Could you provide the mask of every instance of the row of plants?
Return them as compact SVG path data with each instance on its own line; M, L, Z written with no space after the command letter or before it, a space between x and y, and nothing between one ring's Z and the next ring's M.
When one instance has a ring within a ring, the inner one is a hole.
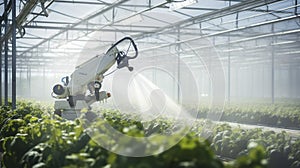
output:
M215 122L208 120L198 119L191 129L191 133L198 137L205 137L211 144L210 146L217 155L226 158L237 158L247 154L249 151L249 146L256 144L262 146L265 150L267 155L272 161L273 166L271 167L276 167L276 165L282 165L278 167L300 167L300 139L293 139L288 133L284 131L277 133L274 131L265 131L261 128L249 129L243 129L239 127L234 127L227 124L216 124ZM138 130L145 130L146 135L153 130L156 130L156 132L161 134L168 131L173 129L168 127L176 126L176 124L174 125L171 119L165 120L156 119L154 126L152 123L151 127L146 127ZM116 111L110 111L109 114L115 113L112 115L107 115L106 119L111 122L112 126L114 122L124 124L124 118L130 118L130 116L125 116ZM120 125L115 128L120 130L121 132ZM143 126L140 124L136 124L140 128ZM126 125L129 127L131 125ZM145 123L142 125L146 125Z
M210 138L211 146L216 154L226 157L232 158L236 158L245 155L248 151L249 146L257 144L261 145L265 149L267 156L269 159L269 167L275 168L284 167L300 167L300 139L294 140L285 132L277 133L273 131L264 131L260 128L254 129L250 129L246 130L239 127L234 128L226 124L218 126L214 128L213 134Z
M192 135L198 137L204 137L210 144L210 146L214 153L222 159L229 160L238 158L238 160L247 163L249 158L244 156L249 156L250 150L254 147L258 148L261 153L253 154L254 161L256 157L263 158L259 155L265 156L269 162L269 167L276 168L289 167L296 168L300 167L300 139L294 139L284 131L277 133L273 131L264 131L260 128L252 129L243 129L239 127L233 127L227 124L216 124L214 121L198 119L191 130ZM171 120L169 118L167 121L163 120L156 120L156 127L151 126L150 131L154 129L157 133L162 133L169 129L173 125L165 124ZM124 120L124 118L130 118L127 116L124 117L124 115L114 111L115 115L106 116L108 120L118 123L122 123ZM144 128L146 135L149 131L149 126ZM263 162L267 160L259 160ZM123 117L115 117L117 116L123 116ZM118 130L122 132L122 129ZM229 164L233 162L229 162Z
M277 157L282 158L282 154L286 159L285 167L299 167L300 154L298 150L300 147L300 140L292 141L287 134L283 133L277 134L273 132L264 132L258 129L252 130L243 130L239 128L232 128L227 125L219 125L215 126L211 122L199 120L190 132L186 135L174 146L170 149L162 153L151 156L143 157L129 157L118 155L103 148L95 141L91 137L88 131L93 127L100 131L103 126L103 121L107 122L116 129L124 134L137 137L150 136L157 133L164 134L169 134L168 130L174 130L176 126L172 124L172 120L161 119L157 119L146 124L134 119L134 117L114 111L108 110L102 110L99 117L93 117L94 121L86 120L87 113L80 119L73 121L68 121L52 114L51 108L44 107L39 104L28 102L19 102L18 109L13 111L8 107L2 106L0 109L0 151L2 156L1 165L8 168L29 167L101 167L105 168L122 167L205 167L219 168L226 167L230 168L239 167L243 168L262 167L267 167L267 163L276 165ZM230 161L224 161L217 156L236 158ZM114 146L113 139L104 139L109 142ZM162 144L162 140L158 138L156 144ZM165 139L163 141L171 141L171 139ZM205 130L208 126L210 130Z
M296 129L300 129L300 104L285 104L279 103L281 104L232 104L229 106L225 106L224 109L210 109L207 107L201 107L197 108L191 107L188 108L190 112L194 113L198 113L198 118L206 118L208 114L212 115L217 112L218 113L223 110L220 120L222 121L235 122L246 124L262 125L266 126L286 128Z

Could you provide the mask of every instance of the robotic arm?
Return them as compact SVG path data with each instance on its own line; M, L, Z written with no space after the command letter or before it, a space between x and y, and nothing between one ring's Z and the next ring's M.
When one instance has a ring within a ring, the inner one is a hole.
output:
M132 38L128 37L125 37L114 44L109 48L105 54L96 56L80 65L76 67L75 71L71 74L70 79L68 76L61 79L63 84L56 84L53 88L52 98L53 97L60 100L55 102L55 109L58 114L64 111L73 111L77 109L80 110L85 107L89 107L92 103L106 99L110 97L110 93L104 91L100 91L102 85L101 84L104 78L104 74L117 62L117 68L119 69L127 67L130 72L134 68L129 66L129 59L135 59L138 55L138 50L136 45ZM121 51L116 47L125 41L130 43L129 44L127 51ZM128 52L131 46L132 46L134 50L134 55L129 57ZM83 107L79 107L78 108L79 104L84 104ZM66 103L67 100L68 106Z

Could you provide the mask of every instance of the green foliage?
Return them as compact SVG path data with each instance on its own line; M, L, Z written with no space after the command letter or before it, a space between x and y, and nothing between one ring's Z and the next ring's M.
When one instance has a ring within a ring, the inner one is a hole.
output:
M230 162L226 167L240 168L266 168L268 167L267 162L267 156L265 151L263 147L254 143L251 145L250 143L248 147L249 151L249 155L245 155L240 157L234 162Z
M292 128L299 129L300 127L300 105L293 103L294 104L287 103L285 104L281 103L279 104L231 104L230 106L226 106L223 110L223 115L222 113L221 121L236 122L246 124L258 124L268 126L288 128ZM208 107L203 106L196 109L196 108L189 107L190 111L191 112L195 113L197 110L199 118L206 118L208 114L213 115L214 111L221 111L221 109L214 110L210 111Z
M246 160L250 161L251 158L245 156L248 152L251 157L251 152L249 146L259 146L256 148L263 148L267 157L272 168L286 167L290 167L294 164L299 163L299 157L297 157L297 151L299 154L300 144L300 139L294 140L285 132L276 133L273 131L262 131L262 129L254 129L244 130L240 128L233 128L227 124L222 124L224 125L219 125L214 128L214 132L211 146L215 153L224 157L235 158L240 157L241 161ZM255 143L257 145L251 145ZM265 159L263 156L261 159Z
M101 111L102 118L97 118L93 123L87 123L82 120L68 121L56 116L52 116L51 109L31 102L19 102L18 109L13 111L8 107L0 107L0 121L1 125L0 138L0 151L3 156L1 162L1 166L9 168L15 168L22 167L26 168L33 167L64 167L69 168L76 167L113 168L126 167L130 168L141 167L170 167L174 168L191 167L221 168L225 166L229 168L241 167L266 167L267 161L278 157L285 156L289 166L296 167L300 165L300 151L300 141L296 140L293 144L286 133L263 132L261 129L245 130L224 125L213 126L208 138L206 139L201 138L203 127L209 121L198 121L195 127L174 146L168 150L160 154L146 157L127 157L118 155L110 152L104 149L91 139L87 132L92 128L97 128L101 131L104 126L104 122L108 122L113 127L122 133L130 136L139 137L149 136L157 134L169 134L178 128L172 124L172 120L159 118L147 123L141 123L134 115L123 114L116 111L106 110ZM159 138L153 139L158 146L164 141L170 143L172 139L163 139ZM216 156L238 158L229 162L224 162ZM104 138L103 141L107 143L113 142L113 140Z

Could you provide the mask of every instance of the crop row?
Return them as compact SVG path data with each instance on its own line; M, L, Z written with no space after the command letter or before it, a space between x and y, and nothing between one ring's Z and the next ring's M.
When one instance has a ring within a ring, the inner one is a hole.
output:
M266 126L286 128L299 129L300 127L300 105L298 104L243 104L241 105L232 105L224 107L224 109L210 109L206 107L193 108L189 108L189 111L194 113L197 112L199 118L206 118L209 114L214 116L215 111L223 111L222 115L220 119L222 121L226 121L247 124L262 125Z
M239 128L232 128L227 125L215 125L208 121L199 120L193 127L176 145L162 153L151 156L143 157L132 157L120 156L101 147L87 132L92 128L99 130L103 129L105 121L121 133L128 135L138 137L150 136L157 134L170 134L177 127L172 120L162 119L156 119L146 124L134 119L134 117L116 111L106 110L101 111L101 117L96 117L92 122L85 119L71 121L67 121L51 114L51 111L37 104L25 102L19 102L17 110L13 111L7 107L1 107L0 112L0 151L2 155L1 165L5 167L98 167L188 167L206 167L219 168L226 167L230 168L237 167L267 167L267 162L283 167L300 167L300 154L298 150L300 147L300 140L292 141L288 135L284 133L264 132L258 129L248 130L243 130ZM154 143L163 148L162 143L171 143L172 139L163 139L157 138ZM237 159L228 162L224 162L216 156L218 155ZM116 142L112 139L103 138L103 141L113 146L117 146ZM280 158L281 165L276 162ZM145 151L150 150L146 147Z

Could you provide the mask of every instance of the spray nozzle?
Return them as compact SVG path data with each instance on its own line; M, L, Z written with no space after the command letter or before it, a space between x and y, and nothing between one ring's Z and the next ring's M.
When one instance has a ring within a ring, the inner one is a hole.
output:
M128 65L128 70L131 71L133 71L134 68L129 66Z

